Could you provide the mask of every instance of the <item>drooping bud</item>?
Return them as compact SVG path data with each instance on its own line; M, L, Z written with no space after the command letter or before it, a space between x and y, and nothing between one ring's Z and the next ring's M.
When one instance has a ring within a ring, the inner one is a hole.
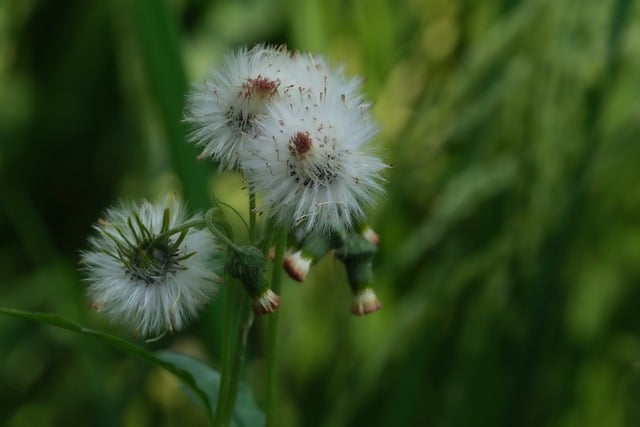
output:
M231 253L227 267L228 274L239 280L244 286L252 301L252 307L255 314L266 314L273 313L279 305L280 297L270 290L264 276L264 255L258 248L251 246L243 246L236 249L231 248Z
M276 294L270 289L266 289L259 297L253 298L252 303L252 308L254 313L258 315L270 314L274 312L278 307L280 303L280 297Z
M366 239L372 244L376 246L378 246L380 239L379 235L367 224L364 224L360 226L360 232L362 236Z
M356 293L353 297L352 306L351 310L353 315L365 315L372 312L379 310L381 308L381 304L372 288L364 288Z
M293 279L299 282L303 282L310 269L313 259L304 255L301 249L294 252L286 252L283 262L283 266L288 275Z
M336 247L337 238L335 236L316 232L306 235L302 240L298 250L294 249L289 249L285 255L283 262L283 266L285 270L291 278L299 282L303 282L311 267L323 257L332 249Z
M343 262L347 270L348 280L353 295L352 308L352 313L356 315L364 315L379 310L381 305L375 293L372 288L373 276L372 265L374 256L377 251L377 247L361 233L353 231L346 234L344 237L342 246L336 250L336 257Z

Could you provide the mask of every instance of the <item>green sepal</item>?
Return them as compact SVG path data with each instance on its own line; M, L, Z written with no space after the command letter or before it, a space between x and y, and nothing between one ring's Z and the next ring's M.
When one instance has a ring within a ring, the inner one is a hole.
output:
M365 288L370 287L373 280L373 260L378 248L358 232L352 231L342 235L342 244L335 252L336 257L341 260L346 267L349 285L354 295Z
M330 251L338 247L340 240L335 237L335 235L328 235L323 233L313 232L304 237L299 247L304 257L312 260L312 264L314 264L325 256Z
M236 248L230 248L230 256L226 266L228 274L241 282L244 286L248 294L253 298L261 297L268 288L264 275L264 267L265 257L261 250L256 247L250 246L241 246Z

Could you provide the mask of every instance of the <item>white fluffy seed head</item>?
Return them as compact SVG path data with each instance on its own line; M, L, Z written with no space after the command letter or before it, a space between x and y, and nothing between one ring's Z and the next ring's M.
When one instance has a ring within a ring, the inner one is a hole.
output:
M266 212L280 225L305 231L339 229L349 227L355 219L362 217L364 207L372 203L375 194L382 190L380 172L387 166L376 157L368 153L366 146L377 132L367 104L363 103L358 81L345 79L340 70L332 73L320 59L311 56L297 59L306 64L306 79L312 85L300 89L288 98L270 104L267 114L258 121L259 136L251 142L248 156L242 162L242 168L247 178L257 191L265 194L262 210Z
M222 66L212 72L210 76L203 84L195 86L189 96L185 121L192 124L194 128L190 139L203 149L199 158L211 158L218 162L222 169L237 169L240 159L245 155L247 143L260 135L255 121L267 112L268 107L272 102L286 97L296 86L297 69L293 64L290 52L284 47L271 47L259 45L249 50L242 49L229 52L225 57Z
M87 276L88 292L93 307L109 316L114 321L127 324L142 336L155 336L184 328L188 319L193 318L214 293L219 279L214 271L216 267L213 258L217 249L211 233L203 229L191 228L183 235L176 233L165 239L157 239L158 235L196 217L187 218L183 205L174 197L167 197L162 203L152 204L146 201L139 205L122 206L108 210L103 219L95 227L95 235L89 239L90 249L82 253L81 263Z
M318 55L296 53L293 57L294 68L300 85L307 92L312 93L315 99L319 102L328 97L339 98L346 103L349 109L369 109L370 104L365 101L362 91L362 78L358 77L345 77L343 64L332 69L325 57Z

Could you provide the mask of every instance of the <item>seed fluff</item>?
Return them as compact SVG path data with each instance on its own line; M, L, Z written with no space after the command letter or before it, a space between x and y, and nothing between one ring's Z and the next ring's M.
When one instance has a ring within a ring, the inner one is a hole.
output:
M317 57L303 57L307 64L306 70L313 85L299 91L288 99L275 102L269 106L268 113L258 120L259 136L251 142L248 156L242 161L242 169L256 191L265 195L260 210L266 212L280 225L299 229L305 232L346 228L363 216L365 207L373 202L375 194L382 191L380 173L387 166L365 147L378 132L368 107L360 94L358 81L345 79L339 70L331 73Z
M259 45L249 50L242 49L229 52L225 57L222 66L212 72L210 78L200 85L195 86L188 98L188 104L185 116L185 121L192 124L194 128L190 136L192 141L203 148L199 158L211 158L219 163L220 167L225 170L237 169L240 160L245 154L247 143L260 135L256 123L260 116L266 113L269 105L276 100L288 97L288 93L296 86L294 69L290 52L284 47L272 47Z
M81 263L86 275L89 297L97 311L105 313L114 321L127 324L142 336L158 335L182 329L190 318L194 317L215 291L219 280L212 268L212 259L217 249L211 233L205 229L189 228L175 233L171 231L188 221L200 218L196 215L188 219L183 205L174 197L168 197L158 204L152 204L146 201L138 205L121 206L107 210L103 219L94 226L95 235L89 238L90 249L81 254Z

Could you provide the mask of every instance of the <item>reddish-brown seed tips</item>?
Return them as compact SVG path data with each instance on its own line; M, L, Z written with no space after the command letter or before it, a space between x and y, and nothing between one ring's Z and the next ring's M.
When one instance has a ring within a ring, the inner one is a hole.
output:
M254 314L259 315L271 314L277 309L280 303L280 297L268 288L262 295L252 300L252 307Z
M313 142L309 132L297 132L289 141L289 152L299 159L303 159L306 155L312 148Z
M312 261L310 258L305 258L300 250L295 252L286 254L283 261L283 266L285 270L291 278L299 282L303 282L310 269Z
M372 288L365 288L357 293L353 298L351 312L352 310L352 314L360 316L365 315L378 310L381 308L381 304Z

